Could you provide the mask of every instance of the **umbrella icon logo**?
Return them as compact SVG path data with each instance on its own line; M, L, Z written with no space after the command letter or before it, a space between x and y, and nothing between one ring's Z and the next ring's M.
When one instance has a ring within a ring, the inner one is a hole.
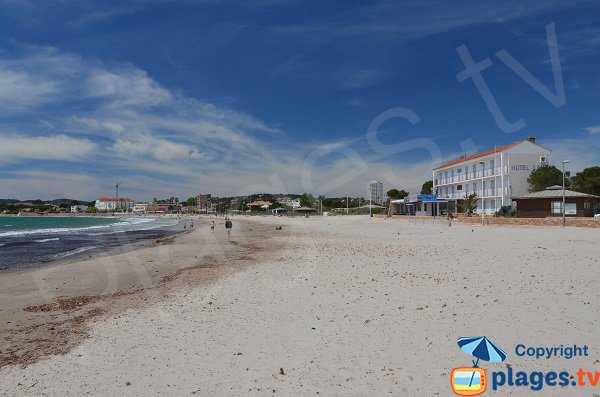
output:
M505 360L507 355L502 349L495 345L486 337L463 337L458 339L458 345L462 350L476 358L478 360L473 360L473 367L464 367L456 368L452 371L451 378L451 385L455 394L462 396L475 396L483 394L486 390L487 386L486 371L478 366L480 360L492 362L501 362Z

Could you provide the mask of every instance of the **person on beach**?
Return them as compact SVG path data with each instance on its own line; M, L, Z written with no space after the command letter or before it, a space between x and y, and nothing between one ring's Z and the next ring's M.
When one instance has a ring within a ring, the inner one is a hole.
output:
M230 235L232 227L232 223L230 219L228 217L225 223L225 229L226 227L228 237L232 236Z
M215 222L214 219L211 223L210 227L211 229L211 233L214 233L215 226Z

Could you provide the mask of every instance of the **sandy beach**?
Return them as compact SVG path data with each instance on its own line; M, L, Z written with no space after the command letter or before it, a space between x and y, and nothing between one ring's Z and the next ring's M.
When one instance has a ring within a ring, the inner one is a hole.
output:
M600 372L599 302L600 229L453 225L442 222L420 223L355 216L351 217L271 218L234 218L233 236L229 240L221 223L212 235L206 221L191 232L149 247L113 256L2 276L0 291L3 301L0 327L3 336L0 393L7 396L158 395L387 395L420 396L451 395L449 373L455 367L471 365L471 357L455 346L459 336L487 335L510 353L505 363L489 365L490 369L512 365L528 371L565 370L574 372L581 367ZM588 344L591 356L568 361L515 357L514 345ZM580 389L545 389L545 395L581 396ZM529 389L504 389L497 394L529 395Z

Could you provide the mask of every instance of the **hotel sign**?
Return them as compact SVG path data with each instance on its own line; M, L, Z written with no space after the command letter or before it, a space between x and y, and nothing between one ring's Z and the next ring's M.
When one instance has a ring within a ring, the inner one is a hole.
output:
M512 165L511 168L512 171L530 171L529 165ZM538 169L539 168L545 167L547 165L534 165L531 167L531 171L534 171Z
M419 194L417 195L412 195L408 196L405 200L406 203L413 203L421 201L433 201L437 200L437 195L430 194L430 195L423 194Z

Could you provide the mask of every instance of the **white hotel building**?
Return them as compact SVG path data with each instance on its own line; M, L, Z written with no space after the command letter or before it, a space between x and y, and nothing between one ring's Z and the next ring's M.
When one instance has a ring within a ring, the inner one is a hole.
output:
M485 213L492 214L501 209L502 205L514 207L512 197L528 194L528 184L527 179L533 170L549 164L550 150L535 143L535 136L527 139L469 156L463 156L457 160L451 161L433 169L433 192L438 198L456 202L475 192L480 200L483 196L483 209ZM481 201L478 200L477 212L481 213Z

